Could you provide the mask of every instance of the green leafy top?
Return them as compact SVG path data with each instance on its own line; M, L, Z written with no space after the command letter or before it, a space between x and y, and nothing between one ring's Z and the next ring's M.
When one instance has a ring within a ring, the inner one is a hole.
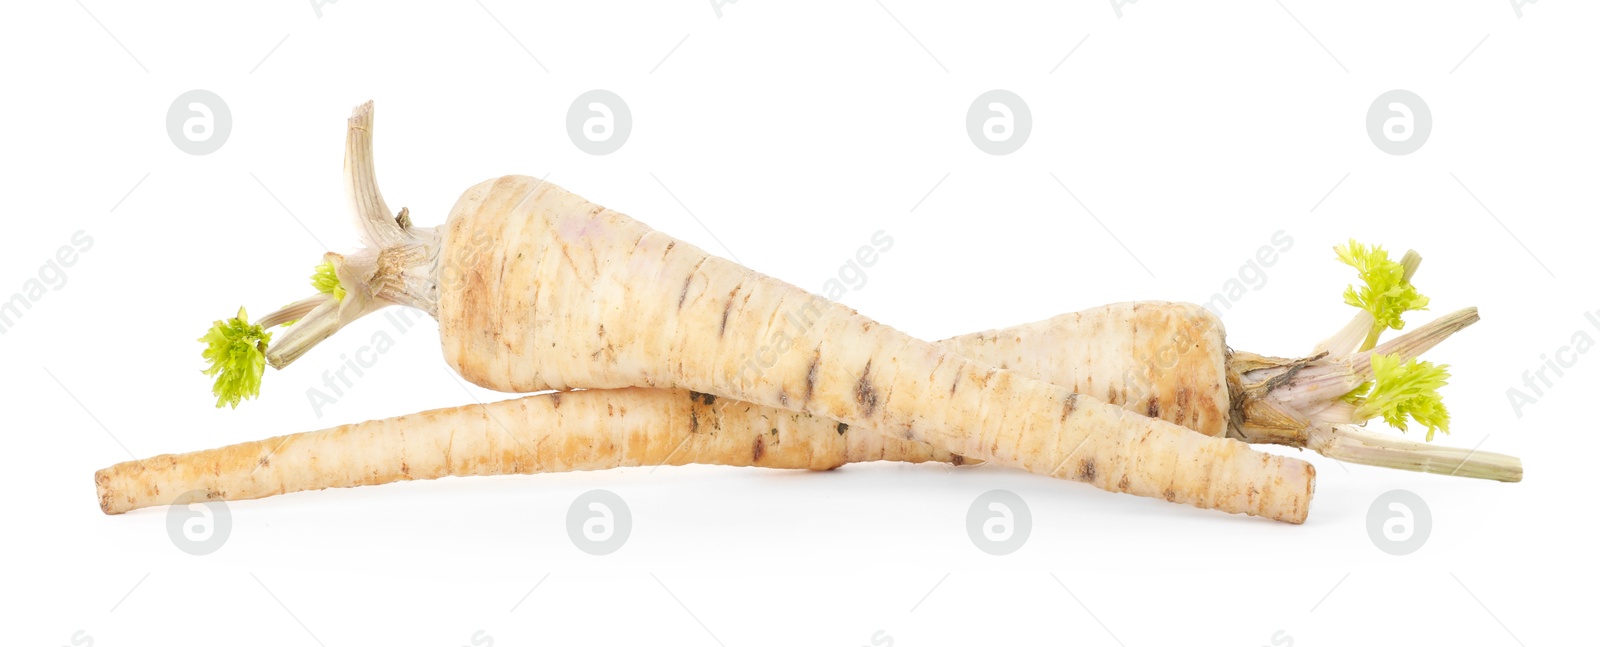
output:
M1360 288L1352 284L1343 292L1346 304L1368 311L1375 319L1373 328L1360 350L1368 350L1375 347L1379 335L1386 329L1400 330L1404 324L1402 316L1405 312L1426 309L1430 299L1419 293L1406 277L1405 267L1399 261L1391 260L1383 246L1374 245L1369 247L1352 239L1345 245L1336 246L1335 251L1339 260L1357 270L1362 284Z
M1426 440L1431 441L1436 430L1448 433L1449 414L1438 391L1449 379L1448 366L1416 359L1401 363L1398 354L1384 355L1375 354L1370 359L1375 378L1357 400L1356 419L1363 420L1381 417L1390 425L1403 431L1407 431L1407 418L1427 428Z
M311 278L313 287L321 293L333 295L336 300L342 301L346 293L340 282L333 264L329 261L325 261L317 265Z
M272 335L260 326L249 323L245 308L241 307L235 318L215 321L212 327L199 341L207 345L201 356L211 364L202 373L215 377L212 393L217 396L217 409L226 405L236 408L241 399L259 396L261 382L266 366L265 353Z

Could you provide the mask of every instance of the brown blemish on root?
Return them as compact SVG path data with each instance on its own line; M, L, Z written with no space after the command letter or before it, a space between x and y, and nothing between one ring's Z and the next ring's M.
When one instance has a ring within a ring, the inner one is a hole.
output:
M849 427L846 423L841 422L837 424L836 430L839 435L843 435L848 431Z
M1119 481L1117 485L1119 491L1123 491L1126 492L1129 488L1131 484L1128 476L1124 475Z
M564 241L560 243L561 251L569 265L575 270L579 269L578 265L571 254L569 245ZM501 268L501 277L503 281L503 276L506 269L505 264L502 264Z
M1168 501L1171 502L1175 501L1176 497L1176 493L1170 488L1166 488L1163 493L1163 497Z
M684 304L690 286L694 278L703 264L709 259L709 256L703 256L685 276L685 281L680 293L680 298L677 309L681 310Z
M987 388L990 380L993 376L999 372L999 369L991 368L984 372L978 374L972 379L977 383L980 388Z
M1075 409L1078 393L1070 393L1065 399L1062 411L1061 420L1064 422Z
M550 395L552 408L559 409L561 402L561 393L554 393Z
M1146 411L1147 416L1151 418L1160 418L1160 407L1156 396L1151 396L1148 401Z
M728 321L730 317L735 298L738 294L743 284L742 280L741 283L735 286L733 290L729 293L722 316L719 332L719 338L725 334ZM747 302L750 295L746 295Z
M963 456L959 455L953 455L951 460L951 464L955 466L959 466L964 464L965 460Z
M808 404L812 400L820 359L820 348L814 352L814 355L807 372L805 388L803 398L803 405Z
M765 437L763 436L757 435L753 445L752 455L753 457L753 462L759 462L762 458L765 452Z
M869 359L856 386L856 400L863 412L864 417L870 417L875 412L878 402L877 393L870 379L871 361Z
M1078 474L1078 480L1086 482L1093 482L1096 475L1096 468L1093 458L1087 458L1080 464Z

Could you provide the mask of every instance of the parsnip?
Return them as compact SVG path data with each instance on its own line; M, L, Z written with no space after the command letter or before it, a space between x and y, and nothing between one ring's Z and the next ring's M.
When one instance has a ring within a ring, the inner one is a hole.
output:
M405 210L392 219L378 191L371 162L370 103L353 116L347 144L346 182L369 249L347 257L330 254L318 286L328 296L298 302L263 319L263 326L304 316L264 357L281 368L347 322L392 303L416 306L439 318L447 356L464 377L505 391L632 386L687 386L882 429L907 439L1055 475L1074 457L1079 477L1109 489L1152 495L1154 482L1170 476L1174 485L1204 472L1168 474L1165 455L1185 444L1168 425L1127 419L1113 404L1212 435L1306 447L1351 460L1437 472L1458 456L1457 473L1473 456L1400 442L1375 442L1345 425L1381 415L1403 427L1407 415L1427 422L1429 437L1448 420L1436 399L1444 368L1407 360L1477 318L1470 309L1445 318L1395 349L1403 353L1349 352L1344 340L1366 325L1365 352L1404 311L1427 304L1408 283L1418 260L1410 253L1404 268L1388 261L1381 248L1341 247L1340 258L1380 281L1345 298L1369 312L1324 345L1343 354L1286 360L1228 351L1216 320L1194 306L1131 304L1122 327L1079 315L945 342L960 358L881 327L849 310L706 254L546 183L513 176L478 185L461 197L442 231L413 227ZM249 324L240 319L213 331L211 357L254 359L270 337L238 334ZM1259 481L1304 483L1308 500L1312 472L1287 462L1242 476L1253 491ZM1167 485L1160 495L1204 506L1262 514L1216 493L1192 493ZM223 372L218 377L219 405L251 393L260 379ZM1469 475L1516 480L1520 463L1479 459ZM933 384L949 377L950 391L941 404L890 405L895 394L940 398ZM1032 403L1041 398L1063 411L1053 426ZM1147 329L1160 337L1137 339L1142 317L1172 315ZM1364 400L1351 392L1369 386L1377 366L1380 380ZM1383 370L1407 385L1384 391ZM1096 480L1109 461L1121 478ZM1122 456L1135 437L1146 455ZM1291 521L1305 511L1264 513ZM1081 395L1086 402L1093 415L1075 414ZM1215 455L1240 460L1233 448ZM1120 425L1110 434L1094 424ZM1079 439L1063 456L1062 442Z
M634 466L705 464L824 470L852 462L883 460L911 462L937 461L960 464L962 459L919 442L893 438L800 413L739 403L720 402L713 396L680 390L631 388L542 394L497 402L428 411L178 455L165 455L117 464L96 473L96 488L102 510L110 515L173 502L177 496L198 492L185 501L253 499L291 492L460 476L564 472Z
M1303 461L1253 452L1241 441L1203 436L1054 385L990 367L885 327L847 308L709 254L541 180L514 175L485 182L466 190L439 231L414 226L389 212L378 191L371 161L371 104L358 108L349 125L346 172L367 249L355 255L327 255L347 295L320 304L267 349L267 361L280 368L356 317L392 303L417 307L438 318L446 360L465 378L484 387L510 392L639 386L689 389L764 406L798 411L923 442L956 454L1088 482L1105 489L1294 522L1304 521L1313 487L1314 469Z

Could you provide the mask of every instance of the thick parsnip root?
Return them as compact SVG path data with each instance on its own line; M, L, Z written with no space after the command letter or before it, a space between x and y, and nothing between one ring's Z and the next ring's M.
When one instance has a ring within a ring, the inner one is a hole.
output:
M470 188L457 203L442 231L443 264L458 263L460 282L438 290L436 310L446 359L466 379L484 387L509 392L640 386L687 388L771 407L795 410L928 443L955 453L1039 473L1084 481L1104 489L1292 522L1304 521L1313 487L1314 469L1303 461L1257 453L1241 442L1204 436L1053 385L981 364L881 325L845 307L707 253L537 178L508 176ZM480 239L495 241L493 250L474 254L467 251Z
M622 389L543 394L487 404L434 410L189 453L121 463L95 473L101 510L110 515L173 502L183 495L185 501L255 499L284 493L456 476L550 473L636 466L703 464L823 470L854 462L879 461L963 463L963 459L921 443L899 439L799 413L718 400L713 396L680 390Z
M719 258L539 179L511 175L468 188L438 232L412 226L409 217L394 217L378 193L371 166L371 104L352 115L347 143L347 173L367 249L354 255L326 257L346 293L317 307L266 350L266 361L280 368L349 321L388 303L417 307L438 318L446 361L479 386L510 392L627 387L685 388L775 408L793 410L930 444L952 453L1090 483L1112 490L1293 522L1306 518L1315 472L1306 462L1256 453L1239 441L1202 436L1163 420L1148 418L1084 394L986 365L905 335L842 306Z
M395 217L377 190L372 159L372 104L356 109L348 124L345 173L367 248L356 254L326 256L346 294L317 307L267 348L265 361L280 369L351 319L391 303L416 307L438 318L445 357L460 374L481 386L509 392L632 387L683 388L772 407L798 411L923 442L956 454L1093 483L1101 488L1294 522L1305 519L1315 473L1306 462L1258 454L1239 442L1197 435L1169 422L1128 414L1118 406L961 357L872 321L845 307L707 253L535 177L507 176L468 188L438 231L413 226L409 217Z

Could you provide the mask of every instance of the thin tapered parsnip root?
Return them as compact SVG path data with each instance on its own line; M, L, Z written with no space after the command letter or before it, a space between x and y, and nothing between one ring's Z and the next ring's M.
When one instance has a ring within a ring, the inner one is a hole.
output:
M879 461L973 463L929 445L799 413L684 391L629 388L534 395L514 400L431 411L214 449L127 462L99 471L96 481L102 508L109 515L177 500L240 500L291 492L453 476L542 473L644 465L708 464L828 470L852 462ZM1049 360L1018 366L1026 373L1053 377L1079 391L1113 399L1133 398L1129 406L1148 411L1150 402L1165 403L1168 420L1217 436L1226 418L1220 330L1199 306L1150 302L1111 305L1013 329L959 337L938 343L995 364L1018 363L1022 358ZM1159 365L1136 358L1160 355L1174 336L1198 341L1184 353L1184 364ZM1059 366L1101 366L1102 378L1096 383L1092 371L1060 371ZM1032 350L1027 340L1061 340ZM1135 395L1148 385L1156 391L1147 398Z
M266 348L266 360L280 369L353 318L389 303L419 308L438 318L446 360L465 378L483 387L509 392L628 387L684 388L764 406L798 411L923 442L954 454L1093 484L1105 489L1298 523L1305 520L1315 473L1304 461L1255 452L1237 440L1210 437L1053 385L985 365L883 326L845 307L724 260L534 177L507 176L468 188L438 231L420 228L390 213L377 191L371 160L371 104L352 115L347 143L347 176L367 248L355 255L326 257L346 294L327 299Z
M461 476L551 473L624 467L693 464L827 470L851 463L878 461L968 463L963 457L937 450L925 443L900 439L791 411L772 409L681 390L627 388L542 394L504 401L434 410L177 455L163 455L114 465L96 472L96 488L102 510L108 515L181 501L247 500L295 492ZM1316 423L1308 433L1310 449L1341 460L1378 465L1405 462L1403 469L1491 479L1522 470L1516 459L1424 444L1366 432L1348 425Z
M422 412L177 455L165 455L117 464L95 473L101 509L108 514L182 501L244 500L295 492L457 476L549 473L640 466L704 464L823 470L854 462L879 461L963 463L963 459L922 443L899 439L790 411L719 401L713 396L680 390L631 388L543 394L503 401Z

